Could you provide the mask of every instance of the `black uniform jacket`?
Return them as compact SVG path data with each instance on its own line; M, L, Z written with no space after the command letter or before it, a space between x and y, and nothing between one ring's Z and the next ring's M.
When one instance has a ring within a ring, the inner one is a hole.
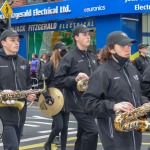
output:
M139 73L135 67L131 64L126 64L123 69L118 63L113 60L109 60L100 66L98 68L93 74L90 79L89 82L88 88L82 97L82 101L84 105L85 111L94 117L98 118L99 129L100 131L100 135L104 148L113 150L139 150L141 143L141 133L134 131L134 137L132 132L122 133L117 131L114 127L114 121L115 113L113 110L115 102L116 103L118 103L124 101L132 103L134 107L138 107L142 105L143 103L148 102L147 98L143 96L141 96L140 87ZM137 149L134 148L134 142L136 142L136 145Z
M142 94L148 98L150 102L150 65L148 65L145 69L142 76L142 85L141 86Z
M94 70L98 67L98 63L95 55L92 53L88 51L84 52L80 50L76 47L76 48L69 52L63 57L57 70L55 76L55 82L56 86L65 88L66 89L67 99L67 104L70 110L70 111L83 112L84 112L83 107L81 100L81 96L83 93L78 91L77 88L77 84L75 80L75 78L80 72L85 73L89 76L93 73Z
M54 80L55 71L54 66L52 61L49 61L45 66L43 72L46 79L46 82L47 88L54 87L55 87L54 82L55 78ZM69 110L66 104L66 98L67 100L65 89L59 88L59 89L62 93L64 97L64 108L63 106L62 111L69 112Z
M31 80L30 76L29 69L28 61L22 57L18 55L14 56L10 56L6 55L4 51L1 48L0 51L0 91L5 90L7 89L15 91L16 90L26 90L31 88ZM0 107L0 116L4 123L4 124L9 125L21 125L25 122L26 112L27 107L26 106L26 99L19 100L24 101L25 101L25 105L23 109L20 112L17 108L11 107Z
M141 55L133 61L133 65L137 68L140 73L143 74L144 71L147 65L150 65L150 58L146 56L145 57Z

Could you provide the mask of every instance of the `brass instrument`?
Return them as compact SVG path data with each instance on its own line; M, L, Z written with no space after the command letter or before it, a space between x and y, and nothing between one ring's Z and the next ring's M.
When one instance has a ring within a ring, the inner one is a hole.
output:
M38 105L42 113L49 116L53 116L59 113L61 110L64 104L64 98L62 93L59 89L55 88L52 88L52 87L48 89L49 91L49 95L54 99L54 103L52 104L47 104L45 100L45 97L44 97L42 93L39 98Z
M117 111L116 116L114 120L114 125L117 131L124 132L128 132L134 130L138 130L139 132L143 132L149 129L150 129L150 124L149 124L147 119L145 115L149 112L150 112L150 102L148 103L146 103L139 107L134 109L133 111L128 113L129 112L118 112Z
M77 87L78 91L82 92L86 91L86 90L88 86L88 79L80 79L77 83Z
M14 91L10 92L12 93L0 92L0 107L15 107L19 109L20 111L24 106L25 102L23 101L18 101L19 99L26 98L28 95L33 94L37 94L42 93L46 91L46 86L45 81L44 79L43 89L36 89L32 90L34 89L19 91L20 90ZM15 100L15 103L13 104L8 104L4 103L6 104L2 103L2 101L12 100L10 99Z

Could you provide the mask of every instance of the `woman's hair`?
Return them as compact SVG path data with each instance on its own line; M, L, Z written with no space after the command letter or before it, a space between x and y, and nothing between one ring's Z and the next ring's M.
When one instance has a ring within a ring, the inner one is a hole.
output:
M103 63L108 60L111 60L112 58L112 53L111 55L110 50L114 48L114 45L109 45L111 46L106 46L101 50L101 54L99 55L101 55L100 60L101 63Z
M36 57L34 58L38 58L38 55L35 53L31 54Z
M54 69L56 70L57 69L61 59L60 52L59 50L54 50L54 51L50 59L50 61L52 61L54 65Z
M43 53L40 55L40 59L42 59L45 54L46 56L46 53Z

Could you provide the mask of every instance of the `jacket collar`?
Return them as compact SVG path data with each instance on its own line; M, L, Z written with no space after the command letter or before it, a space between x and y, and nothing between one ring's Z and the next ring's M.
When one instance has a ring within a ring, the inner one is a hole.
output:
M119 71L124 67L127 67L129 64L129 62L126 62L124 66L121 67L119 64L119 63L112 59L113 60L109 60L110 64L111 64L115 67L113 68L117 68L115 69Z

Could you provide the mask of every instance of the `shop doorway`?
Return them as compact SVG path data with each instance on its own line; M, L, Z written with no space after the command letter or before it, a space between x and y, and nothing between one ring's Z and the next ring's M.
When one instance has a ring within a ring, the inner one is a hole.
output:
M31 57L33 53L35 53L39 56L43 53L47 53L48 51L52 51L53 46L55 42L61 41L66 44L66 45L70 47L69 51L70 50L74 47L74 42L72 36L72 30L63 30L59 31L52 31L34 32L29 32L28 39L28 59L31 60ZM91 41L89 49L95 53L96 53L96 30L94 29L91 33Z

